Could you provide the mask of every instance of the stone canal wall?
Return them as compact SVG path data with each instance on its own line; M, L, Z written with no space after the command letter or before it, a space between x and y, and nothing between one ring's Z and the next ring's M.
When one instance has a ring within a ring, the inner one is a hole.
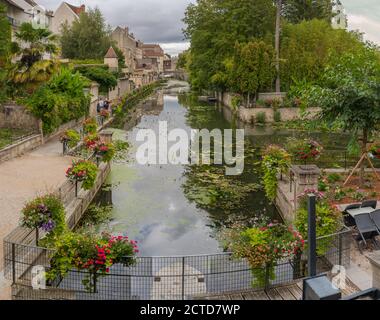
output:
M41 121L35 117L23 106L15 104L5 104L2 106L0 106L0 128L15 129L21 129L30 132L37 133L41 131Z
M107 178L111 170L111 165L108 163L101 163L99 166L99 170L95 185L91 190L85 190L81 189L81 185L82 184L78 183L78 194L76 197L75 190L75 184L74 184L68 180L60 186L56 192L57 196L61 199L65 207L66 211L66 220L70 229L74 228L81 218L95 197L101 187Z
M0 162L9 160L17 157L23 154L40 146L43 142L42 134L35 134L24 138L0 150Z
M316 165L306 165L302 166L298 165L292 165L290 169L289 176L284 176L283 179L278 179L277 195L274 203L283 219L285 221L289 223L293 223L296 217L296 212L299 205L299 196L303 194L307 190L318 190L318 181L321 171Z
M248 108L241 106L236 111L238 116L241 121L248 123L252 123L259 113L264 113L266 118L266 122L270 123L274 123L274 113L275 113L273 108ZM287 121L301 119L310 119L314 118L316 114L320 111L320 108L308 108L307 113L303 114L299 108L280 108L277 110L280 114L280 119L285 122ZM234 109L232 102L232 93L217 93L217 100L232 110Z
M111 165L108 163L103 163L99 165L99 171L98 176L96 182L94 186L91 190L85 190L81 189L78 193L78 197L75 197L75 186L71 186L69 190L72 199L70 203L66 207L66 219L68 226L72 229L75 227L82 217L95 197L107 178L111 170ZM66 203L68 200L67 196L65 196ZM60 192L64 191L61 188L59 191Z

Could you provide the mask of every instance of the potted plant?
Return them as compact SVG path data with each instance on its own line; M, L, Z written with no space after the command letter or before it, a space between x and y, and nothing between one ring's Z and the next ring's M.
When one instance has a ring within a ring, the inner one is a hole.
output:
M28 202L22 210L21 215L21 225L28 228L35 229L36 231L36 242L38 245L39 233L39 229L44 230L48 235L53 234L58 234L62 232L65 228L65 214L64 207L60 199L56 196L52 194L39 197L29 202Z
M110 116L110 112L106 109L101 109L100 113L99 113L101 117L105 118L103 119L108 119Z
M64 277L68 272L74 268L85 273L82 279L82 283L88 292L97 292L96 286L99 277L107 276L110 272L111 267L115 264L122 264L127 267L135 263L134 256L139 252L136 241L131 240L126 236L112 236L104 233L100 236L89 234L83 234L70 232L66 232L54 243L52 244L53 254L51 261L51 268L47 275L49 279L53 279L59 276Z
M63 153L65 154L66 153L67 145L69 148L73 148L77 146L77 145L80 141L81 137L79 133L75 130L71 129L67 130L60 136L60 141L63 145L63 149L64 149Z
M257 287L267 287L271 280L275 280L276 276L275 269L276 265L283 259L291 259L303 252L305 242L300 233L295 230L290 226L278 223L264 223L248 228L243 228L231 229L229 240L228 247L234 254L237 258L246 258L252 270L253 278L252 286Z
M68 179L76 184L76 197L77 195L77 186L78 182L82 182L82 188L85 190L90 190L94 186L97 176L98 168L93 162L84 160L80 160L78 161L73 161L72 166L68 168L66 172L66 176Z
M95 145L94 150L96 152L97 156L101 157L103 161L108 162L110 162L113 158L115 154L115 148L113 144L111 143L105 143L101 141Z
M302 169L306 170L311 169L306 165L309 160L315 160L319 158L324 148L317 142L313 140L309 139L303 139L289 138L286 146L287 150L292 154L293 158L303 163Z
M84 139L84 143L87 148L90 149L95 149L95 148L99 142L100 144L100 138L96 132L95 134L91 134L87 135Z
M92 118L87 118L83 123L83 129L84 133L89 134L96 134L97 132L97 124L96 119Z

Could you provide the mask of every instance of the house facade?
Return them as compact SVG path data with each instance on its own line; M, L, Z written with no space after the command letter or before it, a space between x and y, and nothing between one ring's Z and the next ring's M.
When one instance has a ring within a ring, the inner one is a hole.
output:
M111 37L116 43L119 49L123 52L125 59L125 63L127 67L127 73L132 74L134 73L137 64L137 60L142 58L142 51L141 47L142 45L141 41L135 39L133 33L130 33L128 27L123 28L119 26L114 29L111 35Z
M143 44L142 48L143 52L143 57L146 58L153 58L157 59L158 67L158 72L160 75L164 73L164 66L165 54L163 49L157 44Z
M347 29L348 25L347 14L346 16L345 9L342 3L338 0L335 4L333 8L333 12L334 16L332 19L332 27L336 29Z
M79 15L83 12L85 12L86 8L85 5L81 5L80 7L74 6L66 2L62 2L59 7L58 7L54 13L51 24L50 29L53 33L58 34L62 33L61 32L62 25L66 23L70 25L76 20L79 19Z
M34 27L39 28L49 28L52 22L53 13L47 10L43 7L32 0L0 0L0 3L4 5L7 9L7 16L11 25L13 35L18 30L22 23L32 23Z

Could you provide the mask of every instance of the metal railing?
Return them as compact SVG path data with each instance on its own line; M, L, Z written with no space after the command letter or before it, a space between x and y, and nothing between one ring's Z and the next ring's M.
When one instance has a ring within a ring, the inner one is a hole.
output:
M245 259L236 259L229 253L193 256L163 257L136 257L134 265L127 267L119 264L112 267L108 275L101 277L90 277L92 286L90 292L86 289L82 283L83 278L90 275L86 271L72 270L63 278L58 277L49 283L46 290L33 290L31 285L35 266L43 266L46 271L50 270L51 258L53 251L35 246L35 232L20 227L5 239L4 244L5 277L12 281L13 299L32 299L121 300L175 300L192 299L206 295L212 295L257 289L258 290L267 289L273 286L286 284L306 276L307 257L301 256L293 260L279 261L274 268L274 277L264 268L252 270ZM322 254L318 256L317 270L318 274L330 271L334 265L348 266L350 262L350 255L351 233L346 229L339 233L318 239L317 247ZM265 276L264 280L259 283L255 277L258 273Z

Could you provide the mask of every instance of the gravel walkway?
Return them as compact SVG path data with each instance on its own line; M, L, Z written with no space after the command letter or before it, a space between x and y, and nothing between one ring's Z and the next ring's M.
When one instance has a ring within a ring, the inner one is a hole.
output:
M26 202L40 195L52 192L62 184L65 180L65 171L70 164L72 159L69 157L62 157L62 144L56 139L49 142L33 151L18 158L8 161L0 163L0 240L2 245L4 237L12 231L18 225L20 217L20 212ZM3 247L1 244L0 249L0 300L5 299L10 297L7 282L2 278L3 260Z

